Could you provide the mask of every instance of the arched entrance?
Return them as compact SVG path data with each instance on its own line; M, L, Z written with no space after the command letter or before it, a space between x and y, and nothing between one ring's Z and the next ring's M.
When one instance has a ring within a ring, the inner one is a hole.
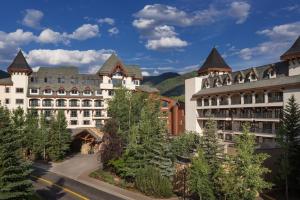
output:
M103 134L99 129L95 128L87 128L85 129L73 129L72 132L72 136L71 151L75 153L81 152L79 153L83 154L90 154L97 153L99 150L99 146L102 140Z

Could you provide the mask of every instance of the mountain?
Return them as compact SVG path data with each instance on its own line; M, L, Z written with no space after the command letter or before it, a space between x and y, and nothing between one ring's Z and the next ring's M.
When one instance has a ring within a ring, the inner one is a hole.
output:
M180 75L176 73L170 72L161 74L161 75L156 76L144 77L143 85L144 84L148 85L154 87L155 87L160 90L161 95L172 97L170 96L180 96L184 95L184 84L185 80L197 76L197 72L195 70L194 72L190 72L185 74Z

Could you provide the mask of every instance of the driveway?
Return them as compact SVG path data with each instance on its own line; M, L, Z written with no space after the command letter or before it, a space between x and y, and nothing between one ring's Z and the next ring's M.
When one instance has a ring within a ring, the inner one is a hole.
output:
M84 173L90 172L97 169L101 167L101 163L97 158L98 154L84 155L80 154L76 154L71 157L68 158L64 161L60 163L52 163L51 167L48 170L57 174L59 174L75 180L79 178L78 177Z

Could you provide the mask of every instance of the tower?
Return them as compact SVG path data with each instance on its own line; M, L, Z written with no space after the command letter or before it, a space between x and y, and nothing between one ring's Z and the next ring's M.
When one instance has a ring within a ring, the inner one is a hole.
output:
M10 89L10 106L9 104L10 109L15 109L19 107L23 108L25 112L27 109L28 102L27 101L28 81L28 76L32 73L32 69L31 68L28 64L21 50L20 50L17 55L14 59L12 63L8 66L7 70L10 75L13 84Z
M298 75L300 75L300 37L299 35L297 39L294 43L283 55L280 56L281 60L288 61L289 63L289 76Z
M225 73L229 73L233 70L231 68L225 61L219 53L217 49L214 47L208 56L205 61L199 69L198 72L199 76L210 75L220 75Z

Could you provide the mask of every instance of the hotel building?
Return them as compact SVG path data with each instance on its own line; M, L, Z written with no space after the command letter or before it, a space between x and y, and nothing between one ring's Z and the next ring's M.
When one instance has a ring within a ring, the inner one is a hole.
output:
M216 120L219 137L226 141L231 141L233 135L241 133L242 125L246 122L250 123L251 131L256 135L257 143L273 142L275 137L276 130L278 129L280 117L284 107L291 95L294 95L298 103L300 103L300 36L294 44L280 57L281 61L265 65L232 72L231 68L224 60L215 47L213 48L205 61L198 71L199 76L185 80L185 104L186 114L185 118L186 126L186 130L195 131L201 134L206 123L210 118Z
M69 129L84 128L101 127L108 118L107 111L107 102L114 94L114 90L122 86L130 90L134 90L139 87L142 79L141 71L138 66L130 65L124 65L122 61L113 53L102 66L96 74L80 74L77 67L40 67L37 71L33 71L27 62L21 51L19 52L9 67L6 72L0 70L0 105L6 107L11 110L21 107L25 110L34 110L37 114L44 113L46 117L50 117L59 110L63 110L67 119Z

